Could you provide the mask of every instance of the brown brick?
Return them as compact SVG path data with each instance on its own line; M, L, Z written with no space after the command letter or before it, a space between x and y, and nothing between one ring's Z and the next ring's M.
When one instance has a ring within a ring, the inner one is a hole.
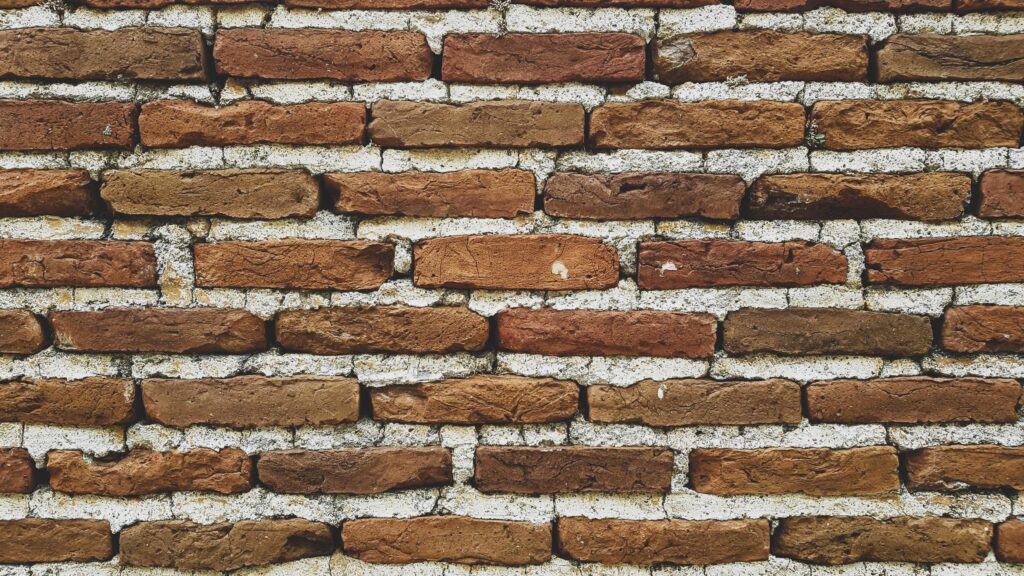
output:
M1021 394L1021 387L1017 380L969 378L946 379L922 377L897 377L873 380L841 380L814 382L807 387L808 418L813 422L830 422L846 424L891 423L907 424L969 422L1008 423L1017 421L1017 407Z
M1024 0L957 0L956 4L957 10L962 13L966 12L989 11L1017 11L1024 10Z
M10 382L0 385L0 421L77 426L106 426L130 423L136 419L134 404L135 392L131 379L87 378L79 380L43 380Z
M385 147L440 147L463 146L494 147L559 147L581 145L584 139L584 110L581 104L516 100L500 101L478 101L461 104L452 104L406 101L384 101L373 104L373 119L367 128L374 144Z
M765 520L701 521L671 520L644 521L563 517L558 520L557 536L559 548L562 554L573 560L611 564L651 565L656 564L698 565L768 560L769 554L769 523Z
M491 0L285 0L288 6L323 9L339 10L352 9L396 10L419 9L437 9L488 8Z
M143 215L162 216L224 216L234 218L269 219L314 216L319 206L319 187L315 178L304 171L273 169L227 169L204 171L182 170L117 170L104 173L101 196L115 214L135 216Z
M534 494L599 492L604 493L667 493L671 488L674 454L672 450L664 448L596 448L581 446L557 447L523 447L483 446L476 448L474 486L480 491L486 493L505 493Z
M330 79L353 82L377 82L422 81L430 77L433 57L423 34L401 31L366 31L362 32L335 30L239 28L218 31L213 51L218 73L237 77L289 80Z
M114 554L113 539L108 521L94 520L60 520L31 518L18 520L0 520L0 540L4 545L0 547L0 562L10 564L22 564L42 562L88 562L109 560Z
M880 82L925 81L931 80L948 81L962 80L967 81L979 80L1017 82L1024 81L1024 34L1010 35L941 35L932 34L912 35L897 34L890 37L877 52L878 77Z
M651 7L692 8L715 4L715 0L514 0L514 3L537 6L554 7L564 6L573 7L626 7L630 8Z
M581 33L535 34L512 33L499 36L480 34L452 34L445 38L442 65L442 79L447 82L528 84L574 82L599 83L615 83L638 82L644 79L646 58L644 40L639 36L623 33Z
M942 334L942 345L945 349L957 352L975 353L982 352L1006 352L1019 353L1024 351L1024 307L1002 306L963 306L948 308L945 313Z
M818 564L836 565L858 562L904 562L927 563L951 562L980 563L990 551L992 526L988 521L932 517L901 517L882 519L855 517L794 517L781 519L774 533L771 552L775 555Z
M858 310L805 308L792 308L782 310L760 309L745 309L729 313L724 323L724 349L732 354L772 353L791 355L819 355L842 354L886 356L892 357L924 355L930 350L932 343L932 327L928 317Z
M369 389L374 419L379 421L424 424L464 424L469 425L492 424L540 424L571 420L578 412L579 390L574 382L514 376L482 374L465 378L413 385L406 384Z
M393 273L394 248L393 244L364 241L303 240L276 240L259 242L220 242L194 245L196 285L202 287L305 289L314 290L373 290L379 288Z
M61 241L39 240L0 240L0 287L56 287L60 286L83 287L152 287L157 285L157 262L152 244L145 242L96 241L75 240Z
M68 27L14 29L0 31L0 78L28 78L82 80L157 80L202 81L206 78L204 53L205 47L201 34L194 29L154 27L83 31Z
M497 316L497 336L499 349L515 352L561 356L642 356L699 358L710 357L714 352L717 322L712 315L680 312L655 311L562 310L517 308L500 312Z
M136 108L134 104L117 102L76 103L48 100L0 100L0 150L27 151L77 150L86 149L130 149L134 144Z
M307 376L275 377L250 375L224 379L177 380L171 379L145 379L141 384L142 402L147 418L164 425L180 428L198 425L237 428L321 426L355 422L359 415L359 384L352 378Z
M856 175L811 173L762 176L752 184L747 216L757 219L858 219L877 218L934 221L957 219L962 215L971 195L972 182L969 175L944 172L931 172L905 175L887 174L864 174Z
M34 476L35 470L34 463L28 451L23 448L0 449L0 493L13 493L28 494L32 492L34 487Z
M912 451L906 454L907 484L910 490L951 491L971 488L1024 490L1024 448L987 445L967 446L935 446Z
M800 387L796 382L776 379L757 381L722 381L679 379L662 381L646 380L628 387L608 385L590 385L586 392L589 420L599 423L626 423L653 426L799 424L802 418Z
M0 0L0 7L5 8L24 8L41 4L44 0Z
M618 257L615 248L595 238L558 234L501 236L487 235L441 237L422 241L414 244L414 285L425 288L540 290L606 289L616 286L619 278Z
M814 104L811 113L811 120L817 133L823 136L823 147L834 150L849 150L902 147L938 148L981 148L1005 146L1018 147L1024 125L1024 112L1014 104L1007 102L982 102L968 103L933 100L851 100L847 101L821 101Z
M185 309L162 308L109 308L104 310L87 312L83 311L53 312L50 317L54 332L56 346L61 349L82 352L149 352L211 354L238 354L262 351L268 348L264 321L245 310L205 308Z
M598 149L622 148L661 149L684 148L698 149L727 147L732 148L762 147L779 148L803 145L805 122L804 109L800 104L762 101L711 101L687 103L667 100L649 100L635 103L611 103L600 106L590 114L589 142Z
M743 75L751 82L799 81L866 81L868 69L867 36L859 35L785 33L768 30L750 30L677 35L658 38L655 50L655 70L661 82L671 84L690 82L723 81Z
M998 218L1017 218L1024 217L1024 170L992 170L984 173L980 179L980 201L978 207L978 215L983 217Z
M721 495L766 494L784 494L797 493L815 496L876 495L897 492L900 486L898 457L895 448L875 446L842 450L833 450L822 448L777 448L746 450L699 448L689 452L689 475L694 491Z
M41 323L29 310L0 310L0 354L33 354L46 346L48 339Z
M638 257L638 284L640 288L658 290L700 287L737 286L798 286L829 283L835 284L847 282L847 257L829 245L797 241L776 243L733 240L682 240L678 241L640 243Z
M927 11L951 11L953 0L737 0L734 7L739 11L766 12L796 12L809 11L823 7L836 7L848 12L897 12L901 13Z
M906 239L875 239L864 250L867 269L867 279L869 283L908 286L918 286L1018 282L1024 281L1024 238L1005 236L976 236L966 237Z
M245 452L236 448L227 448L220 451L200 448L194 450L161 452L142 449L134 450L119 460L107 462L87 461L80 451L49 451L47 458L47 469L50 475L50 485L55 491L74 494L87 494L123 497L182 491L208 491L226 494L245 492L252 487L252 464Z
M322 451L292 450L261 453L258 463L259 481L274 492L293 494L377 494L398 490L446 485L452 483L452 458L449 449L438 447L416 448L392 447L377 447Z
M205 5L226 6L236 4L249 3L250 0L71 0L73 4L78 4L99 9L116 9L121 8L144 9L154 9L183 4L188 5Z
M480 564L517 565L541 564L551 559L551 524L476 519L457 516L427 516L407 519L359 519L345 522L342 527L342 541L345 554L365 562L391 564L402 564L428 561L475 565Z
M324 175L324 185L336 200L334 206L336 212L378 215L449 217L510 218L533 213L536 186L534 173L526 170L509 169L505 170L466 170L439 173L425 172L392 173L376 172L337 173Z
M318 102L288 105L275 105L258 100L242 101L222 107L207 106L188 100L161 100L142 105L139 121L140 138L143 145L158 148L177 148L191 146L220 146L269 143L303 145L329 145L362 144L366 112L364 103L348 102L326 103Z
M998 559L1003 562L1018 563L1024 563L1024 521L1012 519L1001 523L996 526L995 547L995 554Z
M227 571L244 567L286 562L317 556L329 556L334 549L334 541L328 525L301 519L244 521L234 524L203 525L177 520L139 523L124 529L120 536L120 563L127 566L162 567L189 570Z
M0 170L0 217L20 217L46 215L59 216L87 216L92 214L98 206L96 187L86 170L50 170L20 169L18 170Z
M544 190L544 211L552 216L601 220L612 220L695 217L724 220L738 219L740 206L746 186L742 179L733 175L669 173L578 174L572 173L556 173L547 179Z
M424 307L384 306L380 307L349 307L286 311L279 313L275 323L277 340L284 349L299 352L330 355L380 353L400 353L423 354L482 350L486 344L489 332L487 319L465 308L457 307Z

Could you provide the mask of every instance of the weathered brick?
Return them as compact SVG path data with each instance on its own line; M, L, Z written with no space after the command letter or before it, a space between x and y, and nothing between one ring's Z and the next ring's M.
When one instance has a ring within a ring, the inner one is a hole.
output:
M947 11L952 9L953 0L736 0L735 7L738 11L765 12L795 12L810 11L824 7L832 7L839 8L847 12L894 12Z
M326 290L373 290L379 288L393 274L394 245L386 243L358 241L309 240L277 240L260 242L220 242L194 245L196 285L203 287L264 288Z
M557 534L559 550L570 559L607 564L625 564L648 565L658 564L699 565L768 560L769 554L769 523L765 520L701 521L671 520L644 521L563 517L558 520Z
M19 287L54 287L61 286L84 287L152 287L157 285L157 263L153 245L146 242L93 241L75 240L67 241L35 240L0 240L0 288Z
M962 306L948 308L944 316L942 334L942 345L945 349L957 352L977 353L982 352L1008 352L1019 353L1024 351L1024 307L1002 306Z
M455 307L423 307L384 306L380 307L348 307L285 311L278 314L275 324L277 340L284 349L299 352L330 355L376 353L402 353L423 354L481 350L486 344L489 332L488 322L485 318L465 308Z
M904 239L876 239L866 246L864 251L867 270L867 279L869 283L905 286L916 286L1018 282L1024 281L1024 238L1008 236L975 236L971 237Z
M899 461L895 448L875 446L842 450L833 450L822 448L777 448L746 450L699 448L689 452L689 477L695 491L720 495L800 493L815 496L876 495L897 492L900 486Z
M972 563L981 562L990 551L992 526L988 521L932 517L900 517L885 519L852 516L848 517L794 517L781 519L773 535L772 550L773 555L819 564L834 565L858 562L909 562L924 563L957 562Z
M1024 521L1013 519L997 524L996 528L995 545L995 555L1001 562L1024 563Z
M220 107L207 106L188 100L165 100L151 102L142 106L139 118L140 139L144 146L159 148L175 148L191 146L219 146L270 143L304 145L332 145L359 144L363 142L366 111L364 104L347 102L325 103L318 102L287 105L277 105L257 100L243 101Z
M417 242L414 246L414 285L425 288L540 290L606 289L615 286L619 280L618 258L615 248L595 238L567 235L537 235L496 236L492 235L440 237Z
M962 12L995 11L1017 11L1024 10L1024 0L957 0L956 5L957 11Z
M858 310L805 308L791 308L783 310L759 309L745 309L729 313L724 323L724 350L733 354L772 353L790 355L843 354L889 356L893 357L924 355L930 350L932 342L932 327L928 317Z
M23 448L0 449L0 493L13 493L28 494L32 492L34 487L34 476L35 472L34 463L28 451Z
M399 31L351 31L316 29L281 29L242 28L218 30L213 53L218 73L238 77L288 80L327 79L355 82L378 82L421 81L429 78L432 68L433 56L423 35L419 33Z
M539 424L571 420L578 412L579 390L574 382L514 376L482 374L465 378L413 385L406 384L370 389L370 398L374 419L379 421L424 424L464 424L469 425L492 424Z
M294 494L377 494L398 490L446 485L452 483L452 458L449 449L438 447L416 448L391 447L319 451L295 450L267 452L261 454L258 463L259 481L275 492Z
M50 486L56 491L74 494L88 494L123 497L182 491L207 491L230 494L248 491L252 485L252 464L245 452L236 448L226 448L218 452L204 447L187 451L160 452L142 449L134 450L119 460L107 462L87 461L80 451L49 451L47 458L47 470L50 476Z
M803 145L805 124L804 107L795 103L727 100L687 103L665 100L648 100L634 103L609 103L595 109L590 115L589 142L598 149L622 148L661 149L684 148L698 149L727 147L732 148L762 147L777 148Z
M86 170L46 170L22 169L20 170L0 170L0 217L20 217L46 215L59 216L87 216L92 214L98 206L96 187Z
M134 145L136 114L135 104L116 102L74 103L50 100L0 100L0 150L27 151L74 150L89 149L128 149Z
M992 170L984 173L980 179L980 199L977 211L979 216L994 218L1017 218L1024 217L1024 170Z
M336 10L359 9L392 10L423 9L435 9L488 8L491 0L286 0L286 5L298 7Z
M896 377L874 380L841 380L814 382L807 387L808 418L813 422L830 422L846 424L889 423L906 424L968 422L1007 423L1017 422L1017 408L1021 393L1021 386L1016 380L1008 379Z
M33 6L39 4L41 4L43 0L0 0L0 7L5 8L24 8Z
M182 4L189 5L223 5L227 7L228 5L248 3L250 0L71 0L73 4L78 4L98 9L116 9L121 8L144 9L155 9Z
M445 217L510 218L533 213L536 185L534 173L525 170L510 169L506 170L463 170L451 172L411 172L401 173L363 172L326 174L323 178L325 187L333 196L335 212L374 215Z
M224 216L234 218L271 219L294 217L309 217L315 214L319 206L319 187L315 178L304 171L272 169L227 169L205 171L183 170L117 170L104 173L101 196L114 213L135 216L143 215L160 216Z
M145 379L141 384L142 402L147 418L164 425L182 428L199 425L234 428L290 427L335 425L357 421L359 414L359 384L354 378L307 376L273 377L250 375L224 379L177 380L173 379Z
M736 286L797 286L830 283L844 283L847 279L847 257L830 245L796 241L776 243L733 240L682 240L665 242L643 242L639 244L638 263L638 284L640 288L660 290L699 287Z
M136 419L135 406L135 390L131 379L86 378L79 380L34 380L10 382L0 385L0 421L63 425L68 426L106 426L130 423Z
M53 312L50 317L56 346L61 349L82 352L148 352L214 354L220 353L237 354L262 351L268 348L264 321L245 310L205 308L186 309L158 308L109 308L104 310Z
M0 310L0 354L33 354L46 346L48 339L41 323L29 310Z
M604 493L667 493L671 488L674 454L672 450L663 448L596 448L581 446L557 447L519 447L483 446L476 449L474 485L480 492L533 494L599 492Z
M1010 35L945 35L931 34L911 35L898 34L890 36L877 53L878 78L880 82L980 80L1018 82L1024 80L1024 34Z
M562 6L567 7L625 7L629 8L652 7L685 8L694 8L716 3L714 0L514 0L515 3L537 6L554 7Z
M555 310L518 308L500 312L497 316L497 341L500 349L514 352L561 356L644 356L704 358L713 355L716 338L717 321L712 315L662 311Z
M452 34L445 38L442 65L442 77L445 82L534 84L570 82L613 83L637 82L644 79L646 58L644 40L639 36L623 33L586 33L532 34L513 33L500 36L480 34Z
M551 525L547 524L478 519L456 516L427 516L407 519L358 519L345 522L342 527L342 541L345 554L365 562L391 564L402 564L427 561L466 564L530 565L543 563L551 559Z
M1024 448L987 445L971 445L967 446L937 446L911 451L905 455L908 487L912 490L947 491L971 488L1024 490Z
M0 540L4 545L0 547L0 562L11 564L21 564L43 562L88 562L109 560L114 554L113 539L108 521L94 520L61 520L32 518L15 520L0 520Z
M479 101L457 104L383 100L373 104L373 118L368 127L369 135L375 144L385 147L439 147L462 146L495 147L558 147L581 145L584 139L584 110L581 104L517 100L499 101Z

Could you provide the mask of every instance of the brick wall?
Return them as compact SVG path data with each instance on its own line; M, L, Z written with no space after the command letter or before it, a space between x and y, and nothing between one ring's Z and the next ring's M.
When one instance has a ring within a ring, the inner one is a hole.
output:
M429 0L285 0L280 4L222 0L0 0L0 576L147 576L237 571L247 576L783 576L987 576L1023 574L1024 425L1018 422L1024 357L1024 7L1021 0Z

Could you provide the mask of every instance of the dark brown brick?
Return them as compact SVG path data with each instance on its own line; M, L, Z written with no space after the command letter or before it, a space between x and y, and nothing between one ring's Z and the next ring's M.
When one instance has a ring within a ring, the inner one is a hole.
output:
M866 246L864 251L867 269L868 283L904 286L921 286L1018 282L1024 281L1024 238L1008 236L973 236L967 237L907 239L876 239Z
M47 456L47 470L50 476L50 487L59 492L122 497L184 491L208 491L226 494L245 492L252 487L252 464L245 452L236 448L227 448L220 451L200 448L194 450L161 452L142 449L134 450L117 461L87 461L80 451L51 450Z
M957 352L975 353L982 352L1009 352L1018 353L1024 351L1024 307L1002 306L963 306L948 308L944 316L942 334L942 345L945 349Z
M118 102L74 103L50 100L0 100L0 150L25 151L60 151L90 149L129 149L134 145L136 109L134 104Z
M4 545L0 547L0 562L7 564L22 564L46 562L83 562L108 561L114 554L113 538L107 521L93 520L68 520L34 519L0 520L0 540Z
M0 449L0 493L28 494L32 492L35 484L34 480L35 468L34 463L28 451L23 448Z
M905 455L908 488L912 490L926 490L951 491L971 488L990 489L1024 489L1024 448L987 445L971 445L967 446L935 446L912 451Z
M77 426L106 426L130 423L136 419L134 403L136 394L132 381L127 379L87 378L79 380L34 380L11 382L0 385L0 421Z
M667 493L671 488L674 454L672 450L661 448L595 448L579 446L561 447L521 447L483 446L476 448L474 486L482 492L533 494L598 492L603 493Z
M18 169L16 170L0 170L0 217L20 217L45 215L58 216L87 216L92 214L98 206L95 184L86 170L52 170Z
M995 549L996 556L1001 562L1024 563L1024 521L1011 519L996 526Z
M446 485L452 483L452 458L449 449L437 447L420 448L380 447L322 451L292 450L261 453L258 463L259 481L275 492L294 494L377 494L398 490Z
M32 354L44 348L48 342L42 323L28 310L0 310L0 354Z
M978 215L983 217L996 218L1017 218L1024 217L1024 170L991 170L983 174L980 179L980 201L978 207Z
M977 80L1017 82L1024 80L1024 35L949 35L929 34L913 35L897 34L891 36L877 52L878 77L880 82Z
M145 242L96 241L76 240L0 240L0 288L19 287L153 287L157 285L157 263L153 245Z

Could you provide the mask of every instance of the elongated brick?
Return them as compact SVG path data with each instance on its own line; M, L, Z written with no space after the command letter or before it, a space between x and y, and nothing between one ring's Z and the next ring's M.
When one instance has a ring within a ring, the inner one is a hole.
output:
M87 216L93 213L99 205L95 184L86 170L48 170L20 169L18 170L0 170L0 217L19 217L44 215L63 216Z
M876 51L879 82L930 81L996 81L1019 82L1024 80L1024 34L986 35L895 34L889 37L883 46ZM960 6L966 4L961 0L957 0Z
M667 493L671 487L674 454L672 450L660 448L595 448L579 446L561 447L517 447L483 446L476 448L474 486L483 493L545 494L550 493Z
M66 240L0 240L0 288L29 287L33 288L65 286L80 287L153 287L157 285L157 262L153 245L145 242Z
M0 540L4 545L0 547L0 562L7 564L20 564L54 562L100 562L109 560L114 554L114 545L109 523L101 520L63 520L30 518L32 519L0 520Z
M149 450L134 450L119 460L111 462L87 462L81 451L49 451L47 458L47 470L50 476L50 486L56 491L74 494L88 494L121 497L183 491L210 491L225 494L245 492L252 487L252 464L245 452L236 448L228 448L218 451L201 448L195 450L160 452Z
M93 102L75 103L52 100L0 100L0 150L21 151L64 151L88 149L128 149L134 146L136 109L134 104L119 102Z
M1024 489L1024 448L987 445L966 445L962 446L935 446L912 451L905 455L908 488L912 490L924 490L951 491L969 489Z
M983 352L1007 352L1018 353L1024 350L1024 307L1006 306L955 306L947 309L944 317L942 331L942 348L956 352L974 353Z
M904 286L921 286L1018 282L1024 281L1024 238L1009 236L975 236L971 237L904 239L876 239L864 248L868 283Z
M19 381L0 384L0 421L76 426L106 426L130 423L136 419L134 384L130 379L96 378L69 380L48 379Z
M294 494L377 494L398 490L446 485L452 483L452 457L449 449L437 447L417 448L382 447L319 451L293 450L265 452L260 455L258 466L260 482L275 492Z

